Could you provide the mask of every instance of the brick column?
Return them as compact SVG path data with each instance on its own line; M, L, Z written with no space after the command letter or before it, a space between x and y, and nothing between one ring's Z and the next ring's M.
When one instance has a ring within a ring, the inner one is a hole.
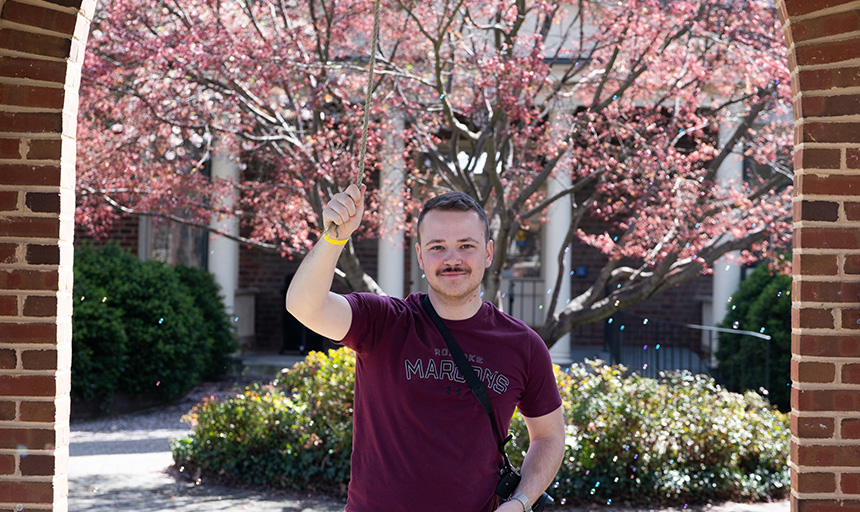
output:
M69 456L69 393L70 389L73 234L74 230L75 133L81 65L95 0L29 2L13 0L0 0L0 510L67 510L67 472Z
M860 512L860 63L860 14L855 3L832 0L811 1L787 0L780 7L788 46L794 96L795 124L795 176L792 341L792 441L791 456L792 510L796 512Z

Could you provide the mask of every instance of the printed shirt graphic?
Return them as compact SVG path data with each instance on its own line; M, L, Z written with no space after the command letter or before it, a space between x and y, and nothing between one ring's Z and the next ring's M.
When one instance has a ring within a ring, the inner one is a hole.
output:
M503 313L488 302L470 320L444 321L488 391L500 430L499 435L492 432L490 420L460 374L439 331L421 307L422 294L412 294L404 300L356 292L346 296L353 310L352 325L342 343L357 352L352 465L347 512L367 512L379 510L420 512L441 510L469 512L493 511L495 503L494 491L502 461L496 441L508 428L515 406L527 417L543 416L562 405L547 348L535 332L519 321Z

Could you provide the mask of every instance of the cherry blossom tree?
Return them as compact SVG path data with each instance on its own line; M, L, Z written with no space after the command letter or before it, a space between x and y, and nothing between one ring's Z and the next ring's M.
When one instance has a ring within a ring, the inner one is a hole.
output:
M82 93L78 221L96 233L104 233L121 214L151 215L208 229L211 215L237 215L243 222L241 242L300 257L316 239L325 198L356 179L364 95L372 87L368 151L369 212L359 237L386 236L379 214L380 169L405 161L407 180L401 197L406 213L413 214L426 196L447 190L463 190L477 199L489 213L497 255L484 281L485 296L500 302L500 280L517 231L544 223L548 205L560 201L574 212L563 247L585 242L605 254L605 263L587 290L548 318L539 331L549 346L575 326L603 319L681 282L709 272L717 258L738 250L742 262L777 257L790 238L790 85L779 22L769 1L635 0L624 3L573 1L382 0L375 81L366 83L373 4L370 0L160 0L153 2L117 0L104 6L93 30ZM216 149L236 156L244 167L241 181L210 180L202 170L206 159ZM352 289L381 291L363 271L351 242L338 265ZM719 166L736 151L744 152L757 170L735 184L718 180ZM236 208L224 212L212 198L236 195ZM556 285L548 311L555 311L559 299ZM393 138L403 150L385 151ZM565 184L561 189L546 187L550 179ZM398 228L412 229L407 219Z

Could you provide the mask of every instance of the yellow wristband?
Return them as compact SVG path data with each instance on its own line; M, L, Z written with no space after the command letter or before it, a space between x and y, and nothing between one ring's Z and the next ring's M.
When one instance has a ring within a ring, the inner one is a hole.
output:
M323 234L323 239L330 243L334 245L345 245L348 240L349 239L340 240L334 239L328 236L327 234Z

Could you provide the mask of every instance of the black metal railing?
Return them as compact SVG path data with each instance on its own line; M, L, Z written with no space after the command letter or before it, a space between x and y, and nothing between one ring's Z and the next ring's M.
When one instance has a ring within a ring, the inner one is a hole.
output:
M535 327L543 324L546 313L545 309L552 296L545 291L545 284L542 279L528 278L521 278L517 279L509 279L503 295L503 300L507 308L508 313L529 325Z
M706 373L721 381L716 356L720 333L729 333L745 342L763 345L765 351L762 370L750 367L749 372L759 372L763 375L761 386L769 390L770 336L756 332L676 322L646 317L625 311L619 311L607 320L605 332L607 347L612 363L621 363L645 376L656 377L661 371L674 370L688 370L694 373Z
M771 336L756 332L677 322L645 316L622 310L603 322L602 337L598 326L591 329L579 329L571 333L573 348L581 348L584 344L605 355L608 364L622 364L643 376L656 377L663 371L681 370L712 375L721 384L742 382L747 389L771 389ZM536 328L543 324L551 295L542 279L532 278L507 279L503 300L508 313ZM730 333L734 343L753 344L759 357L742 367L732 366L730 375L720 370L716 354L721 333Z

